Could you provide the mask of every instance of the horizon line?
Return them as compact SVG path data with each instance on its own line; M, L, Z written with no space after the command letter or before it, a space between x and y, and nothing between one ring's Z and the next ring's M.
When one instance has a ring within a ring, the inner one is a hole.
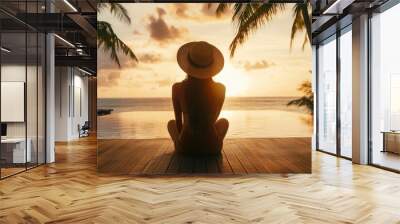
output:
M300 95L298 96L226 96L225 99L228 98L294 98L301 97ZM143 99L168 98L172 98L172 96L168 96L164 97L165 96L161 96L157 97L99 97L96 99Z

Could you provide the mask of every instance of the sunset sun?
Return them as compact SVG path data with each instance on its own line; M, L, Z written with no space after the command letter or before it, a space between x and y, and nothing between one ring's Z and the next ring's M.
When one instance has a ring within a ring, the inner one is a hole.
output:
M220 82L225 85L226 89L226 95L229 96L238 96L243 95L246 91L248 87L248 81L249 83L248 77L242 73L239 69L234 68L231 64L227 63L224 68L221 72L221 73L216 76L215 77L215 81Z

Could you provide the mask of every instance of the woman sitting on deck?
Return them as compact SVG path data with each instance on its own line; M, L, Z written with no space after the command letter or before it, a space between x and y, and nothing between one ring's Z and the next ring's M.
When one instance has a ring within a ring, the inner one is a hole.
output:
M191 42L184 45L178 50L177 59L179 65L183 71L187 73L187 78L181 82L175 83L172 87L172 97L175 116L175 120L168 121L168 131L175 145L175 151L179 153L188 154L218 154L222 151L223 140L227 132L229 124L227 119L218 119L225 97L225 86L212 80L212 77L219 73L222 69L224 64L224 59L222 54L215 46L203 41L198 42Z

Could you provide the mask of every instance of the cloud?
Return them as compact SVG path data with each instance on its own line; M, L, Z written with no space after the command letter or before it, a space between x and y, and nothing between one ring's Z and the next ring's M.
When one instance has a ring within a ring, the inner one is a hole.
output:
M216 10L218 6L218 4L211 3L213 4L207 5L210 3L206 3L204 4L203 5L201 11L205 17L207 17L217 19L225 19L230 18L230 15L232 15L232 12L230 8L226 8L224 12L223 12L218 16L216 16Z
M164 79L160 80L157 80L156 83L157 83L159 87L162 87L171 86L172 88L173 82L174 84L173 80L169 79Z
M160 62L162 58L160 54L156 54L146 53L139 56L139 62L144 63L156 63Z
M150 37L160 43L172 41L180 38L184 36L188 31L186 28L180 28L173 26L174 25L169 26L164 19L164 15L167 14L165 10L161 8L157 8L157 12L158 16L157 18L154 16L150 16L148 20L149 20L147 27L150 32Z
M117 86L121 77L121 73L119 71L115 71L107 72L103 71L98 74L98 83L99 87L108 87Z
M253 63L252 63L248 61L243 62L245 63L239 62L239 63L243 64L243 68L247 71L255 70L266 69L270 67L275 65L275 63L273 62L269 62L265 60L260 60L262 61L257 61Z
M138 30L134 30L133 33L133 35L142 35L142 33Z
M121 67L119 68L116 62L115 62L110 58L109 53L106 53L101 50L99 51L98 49L98 55L97 60L98 70L114 70L130 68L134 68L147 69L143 66L139 66L142 64L155 63L159 63L162 59L161 54L145 53L141 54L135 51L136 56L138 57L139 63L125 55L121 53L117 53L120 61Z
M120 70L103 70L99 72L98 77L98 87L101 88L117 88L115 89L122 88L140 88L146 85L146 83L150 82L150 80L146 80L145 78L146 77L141 74L132 74L122 73L122 75Z
M175 3L172 5L172 9L175 10L176 16L183 18L188 18L191 16L189 15L188 14L188 8L189 10L188 4L184 3Z
M169 10L175 17L185 19L189 19L195 21L204 22L204 20L222 20L230 18L230 15L232 15L232 12L230 8L228 8L219 16L216 15L216 10L218 6L218 4L212 3L197 4L183 3L173 3L169 8Z
M98 70L107 69L119 69L118 64L112 60L109 54L109 52L105 52L101 49L97 49L97 64ZM121 69L126 68L132 68L137 66L137 62L129 57L121 53L118 53L118 57L120 62L121 68Z

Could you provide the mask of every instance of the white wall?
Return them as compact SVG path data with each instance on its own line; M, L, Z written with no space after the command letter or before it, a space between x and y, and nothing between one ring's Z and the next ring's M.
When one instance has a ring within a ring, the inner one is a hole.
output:
M25 65L2 65L1 68L1 81L12 81L25 82L26 69ZM7 137L25 137L25 122L7 122ZM34 95L29 93L26 95ZM0 109L4 110L7 108L2 108ZM28 70L33 68L28 68ZM36 97L36 92L35 95Z
M83 125L88 119L88 78L84 76L80 71L75 68L69 67L56 67L55 98L55 122L56 126L55 137L55 141L68 141L79 138L78 125Z
M68 141L69 137L68 138L69 129L70 129L68 121L69 121L69 94L68 96L70 81L69 69L66 67L56 67L55 70L55 108L54 112L55 118L55 141Z
M83 76L82 77L80 72L77 76L76 74L76 70L75 69L74 81L73 86L74 84L74 98L75 102L72 115L73 115L72 124L72 130L71 134L76 138L79 137L78 129L77 128L78 124L82 126L85 122L86 121L88 121L88 78Z

